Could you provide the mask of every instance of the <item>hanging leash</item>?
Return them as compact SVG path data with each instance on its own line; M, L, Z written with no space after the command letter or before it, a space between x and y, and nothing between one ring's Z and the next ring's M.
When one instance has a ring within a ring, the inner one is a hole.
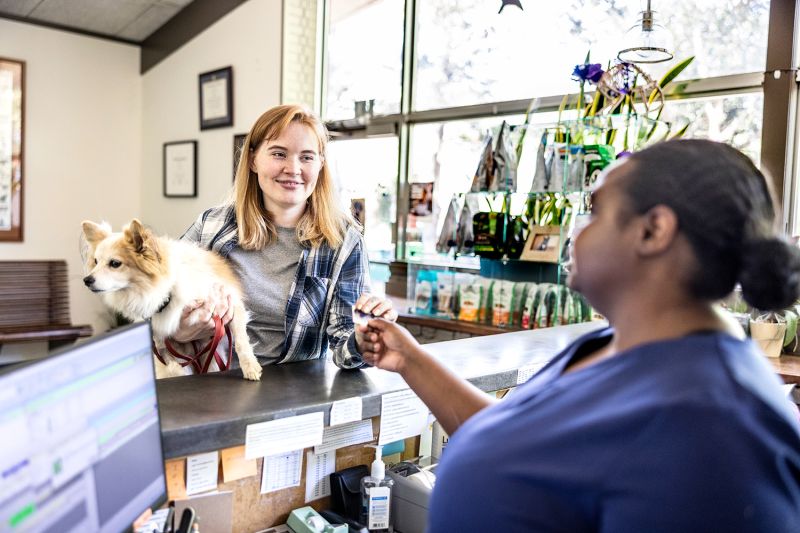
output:
M169 353L177 359L181 367L185 367L191 365L195 374L203 374L208 372L212 359L216 362L220 371L228 370L232 360L233 348L232 335L228 325L223 326L221 318L217 315L214 315L215 331L214 335L210 341L200 350L197 341L192 341L192 346L195 353L190 355L179 352L168 339L164 339L165 346ZM228 349L227 360L223 359L217 351L218 345L224 334L227 338L228 342ZM157 359L163 364L167 364L153 341L153 351ZM208 354L204 362L203 356Z

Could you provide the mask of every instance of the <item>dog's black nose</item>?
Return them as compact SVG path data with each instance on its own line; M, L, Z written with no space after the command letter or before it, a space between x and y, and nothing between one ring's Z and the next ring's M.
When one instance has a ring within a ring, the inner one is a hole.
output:
M88 287L89 287L95 283L95 279L93 276L89 275L84 278L83 279L84 284Z

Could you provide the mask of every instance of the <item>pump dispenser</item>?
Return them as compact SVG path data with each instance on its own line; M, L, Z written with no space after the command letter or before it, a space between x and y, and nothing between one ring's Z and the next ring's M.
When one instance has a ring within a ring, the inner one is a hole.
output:
M376 449L376 457L371 466L371 475L361 479L362 509L362 522L366 524L369 532L389 532L390 522L391 492L394 482L391 478L387 477L385 465L382 459L382 445L366 445Z

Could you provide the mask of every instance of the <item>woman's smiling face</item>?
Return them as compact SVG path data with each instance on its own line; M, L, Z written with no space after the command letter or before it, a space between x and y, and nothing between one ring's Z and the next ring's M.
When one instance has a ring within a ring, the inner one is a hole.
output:
M251 170L257 174L264 204L268 211L275 213L292 210L304 205L314 190L323 163L322 156L319 152L319 142L312 128L293 121L276 139L266 139L256 150L251 159Z

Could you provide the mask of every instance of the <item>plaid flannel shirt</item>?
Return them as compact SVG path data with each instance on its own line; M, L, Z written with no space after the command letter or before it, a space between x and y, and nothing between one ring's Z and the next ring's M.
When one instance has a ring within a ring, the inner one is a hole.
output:
M364 364L356 345L352 309L359 295L369 291L369 275L368 262L361 233L351 226L347 231L342 245L335 250L324 244L317 248L305 248L301 255L295 279L289 292L290 298L286 307L285 329L286 335L279 363L316 359L324 356L330 347L334 363L341 368L358 368ZM225 257L238 245L238 230L233 205L225 205L205 210L181 238L196 243Z

